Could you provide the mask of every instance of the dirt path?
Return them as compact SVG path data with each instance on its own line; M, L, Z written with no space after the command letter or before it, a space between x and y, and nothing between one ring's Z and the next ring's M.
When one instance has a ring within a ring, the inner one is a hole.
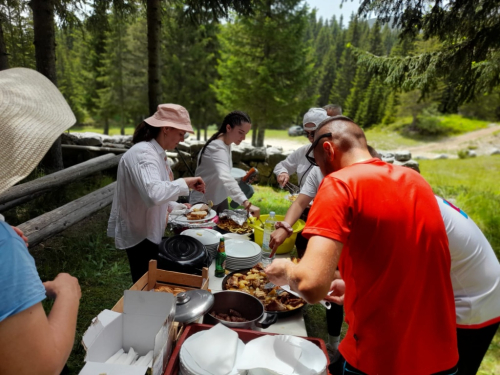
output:
M293 151L307 143L303 142L300 142L291 137L290 139L270 138L265 138L264 144L269 145L282 147L284 152L285 151L289 151L289 150Z
M451 137L435 142L425 144L420 146L410 147L407 149L413 153L411 154L419 155L438 152L441 153L451 152L456 153L459 149L464 149L472 145L477 147L478 154L487 153L491 148L500 146L500 138L499 134L493 134L500 131L500 125L490 124L488 128L482 129L457 136Z
M477 147L476 151L478 155L487 154L494 148L500 148L500 125L495 124L491 124L486 128L456 136L450 137L434 142L430 142L419 146L399 148L410 151L415 156L419 156L431 158L436 156L436 154L449 154L449 157L456 157L457 151L472 146ZM297 141L293 138L288 139L270 138L266 138L265 144L281 146L284 151L295 150L306 143Z

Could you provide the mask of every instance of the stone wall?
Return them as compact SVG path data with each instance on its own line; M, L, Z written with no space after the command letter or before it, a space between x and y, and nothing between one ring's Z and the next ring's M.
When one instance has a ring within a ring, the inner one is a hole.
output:
M253 167L257 168L259 172L259 176L258 183L264 185L276 185L277 181L273 171L276 164L285 159L292 151L284 151L280 146L255 147L248 143L242 142L239 146L233 145L232 148L233 167L242 169L246 171ZM198 154L206 142L188 139L177 146L178 151L167 152L168 161L172 168L175 178L191 176L190 170L194 173L196 169L196 162ZM132 146L132 136L110 136L94 133L73 133L69 134L65 133L63 136L63 144L67 144L103 147L124 149ZM419 171L419 165L417 161L412 159L412 154L408 151L388 152L378 151L384 161L392 164L405 166ZM296 174L291 176L290 182L297 185L298 183Z

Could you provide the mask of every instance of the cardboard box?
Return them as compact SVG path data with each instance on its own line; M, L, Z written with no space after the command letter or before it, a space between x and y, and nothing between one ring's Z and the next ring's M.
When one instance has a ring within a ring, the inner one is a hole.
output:
M194 275L163 270L157 268L157 261L152 259L149 263L149 269L129 290L149 291L160 285L165 285L175 287L180 287L187 290L198 289L208 290L209 278L208 268L204 267L202 270L202 276ZM115 305L112 309L112 311L119 312L123 312L123 296Z
M148 370L154 375L162 375L167 365L172 349L177 330L173 323L175 316L176 300L172 293L152 293L145 291L129 291L124 291L123 313L107 310L102 311L94 320L84 335L82 341L87 353L85 359L86 363L79 375L98 375L104 373L108 375L144 375ZM153 350L153 363L152 367L115 364L108 364L104 362L122 348L126 353L132 346L137 353L142 356Z

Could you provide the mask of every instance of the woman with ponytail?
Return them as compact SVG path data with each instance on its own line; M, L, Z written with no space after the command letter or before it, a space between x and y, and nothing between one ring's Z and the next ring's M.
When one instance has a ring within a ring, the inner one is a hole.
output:
M214 204L213 208L219 213L228 208L228 196L249 211L258 216L259 211L258 207L251 205L247 198L238 185L237 181L232 177L231 172L232 165L231 146L232 143L238 145L244 140L246 135L251 130L251 121L248 115L241 111L233 111L226 116L217 132L209 139L198 155L198 165L196 169L195 176L202 178L205 183L205 194L195 191L191 192L190 201L192 203L211 200Z

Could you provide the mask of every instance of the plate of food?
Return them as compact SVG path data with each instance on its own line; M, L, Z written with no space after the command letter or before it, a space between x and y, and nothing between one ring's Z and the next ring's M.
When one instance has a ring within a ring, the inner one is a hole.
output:
M207 205L202 203L194 205L182 215L175 217L175 221L181 223L191 223L202 222L207 221L212 219L216 216L216 212Z
M229 232L239 234L243 234L252 233L253 229L249 226L247 222L244 222L243 225L239 225L231 219L226 218L224 219L219 219L219 221L217 225L218 228L226 232Z
M266 312L271 313L276 313L280 317L285 317L294 314L302 309L307 304L305 300L285 291L277 286L270 288L265 287L269 282L261 264L260 263L252 268L235 271L226 275L222 282L222 290L233 290L247 293L257 298L263 303Z

